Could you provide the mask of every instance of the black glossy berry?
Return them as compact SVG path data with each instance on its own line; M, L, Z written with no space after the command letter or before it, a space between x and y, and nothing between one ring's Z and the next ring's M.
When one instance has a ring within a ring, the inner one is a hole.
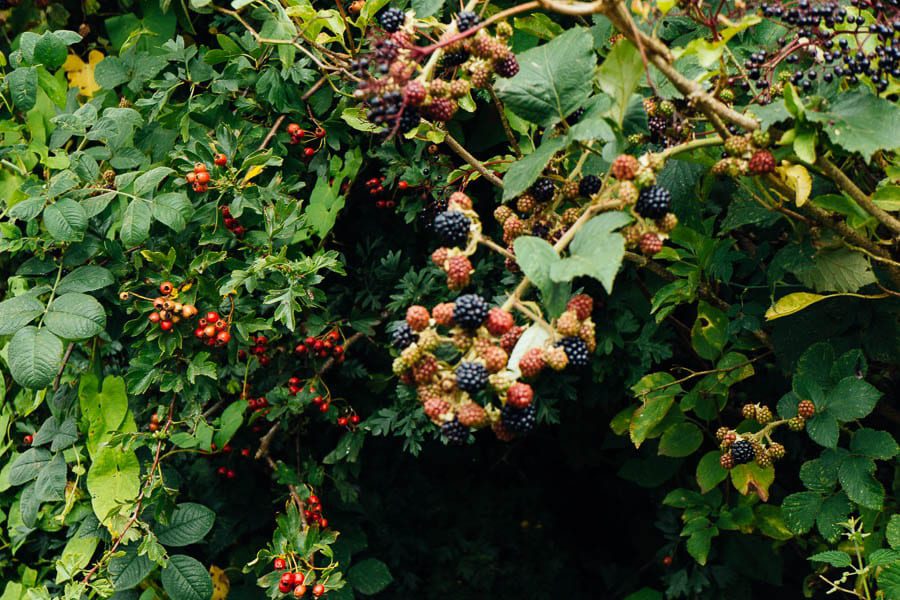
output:
M442 424L441 429L442 433L447 437L451 444L463 444L468 439L469 431L466 427L461 424L458 420L454 419L455 420Z
M511 432L519 434L525 434L530 432L536 425L536 404L532 402L526 408L518 409L508 404L504 405L501 411L501 417L504 427Z
M641 191L635 207L635 209L641 217L646 218L655 219L662 218L666 213L670 212L671 204L671 194L666 188L659 186L650 186Z
M479 24L481 20L477 14L471 11L461 11L456 18L459 32L464 32Z
M455 302L453 316L455 322L461 327L468 329L476 329L482 324L487 316L489 308L486 300L479 295L475 294L466 294L459 297Z
M494 71L499 77L506 78L511 78L518 74L520 67L516 56L511 53L501 59L494 62Z
M557 345L563 348L568 359L568 364L574 367L583 367L588 365L590 353L586 344L583 340L577 337L564 337Z
M417 107L407 105L404 109L399 119L399 122L397 126L399 133L406 133L416 128L421 120Z
M463 361L456 367L455 372L458 388L463 391L473 393L483 389L488 380L488 373L486 367L479 362Z
M742 439L734 442L731 447L731 452L733 459L734 465L745 464L753 461L755 457L754 449L751 443L746 440Z
M391 7L383 10L378 16L378 21L384 30L390 33L396 32L405 22L405 15L403 11L396 8Z
M392 343L397 349L402 350L409 346L417 340L417 334L413 332L409 325L404 322L393 332L392 339Z
M555 188L552 181L548 179L540 179L532 186L531 191L532 195L540 202L550 202L553 198Z
M443 241L446 245L453 246L460 246L465 244L468 238L469 230L472 221L460 211L450 210L438 214L434 221L434 229L436 233Z
M443 67L452 67L464 64L470 58L470 54L465 48L459 48L461 49L448 51L443 54L441 59Z
M602 181L597 175L585 175L579 183L579 195L587 198L599 192L602 186Z

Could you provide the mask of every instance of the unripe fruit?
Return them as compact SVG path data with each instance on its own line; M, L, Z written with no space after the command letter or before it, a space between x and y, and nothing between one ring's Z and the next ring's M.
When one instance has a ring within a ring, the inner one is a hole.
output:
M186 181L191 184L195 183L196 179L196 173L192 172L188 172L185 176Z
M802 400L798 405L798 415L803 418L806 419L812 418L815 414L816 409L814 403L809 400Z
M226 331L221 331L216 335L216 339L218 343L222 344L226 344L231 340L231 335L229 331L225 330Z
M530 405L533 399L533 389L527 383L515 382L509 389L507 393L507 403L516 408L524 408Z
M295 598L299 598L303 597L306 593L307 589L305 585L299 585L294 587L293 592L292 592Z
M161 319L161 314L157 312L153 312L148 315L148 320L152 323L158 323Z

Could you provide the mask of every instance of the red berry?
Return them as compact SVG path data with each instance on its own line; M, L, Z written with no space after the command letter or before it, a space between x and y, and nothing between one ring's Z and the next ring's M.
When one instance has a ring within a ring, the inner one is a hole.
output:
M296 598L300 598L304 596L306 594L307 588L305 585L301 585L294 587L293 592L294 597Z
M812 418L815 414L816 408L814 404L811 400L802 400L798 405L798 415L804 419L808 419Z
M165 320L160 322L160 327L162 330L167 332L172 330L173 326L173 322L168 320Z
M186 173L185 178L188 183L194 184L196 180L196 173L192 171L191 172Z
M160 284L159 289L162 294L167 296L173 292L174 286L171 282L165 281Z
M774 156L767 150L758 150L753 154L748 163L747 166L749 172L756 175L761 175L771 173L775 170L776 164Z
M228 479L234 479L236 476L236 474L234 470L230 469L228 469L226 475Z
M25 445L31 445L33 441L33 436L29 434L27 434L23 437L23 441Z
M281 582L279 584L279 591L284 594L285 594L291 591L291 586L289 583Z
M206 313L205 318L207 323L214 323L218 321L219 321L220 317L218 313L214 311L209 311L211 312Z
M494 307L489 311L485 325L489 332L495 336L501 336L510 330L515 324L512 314L498 307Z
M305 344L300 344L295 347L295 352L299 354L305 354L308 350L308 349Z
M343 427L348 425L348 421L347 417L343 417L338 417L337 422L338 425Z
M344 350L343 346L335 346L332 352L336 355L342 355L344 351Z
M405 181L402 180L398 182L398 188L401 190L405 190L408 188L409 184Z
M223 345L228 343L231 339L231 335L229 331L225 330L226 331L221 331L217 334L216 338L217 342Z
M662 562L664 566L671 566L673 560L672 556L668 555L667 555L663 557Z
M326 133L325 129L321 127L317 127L315 131L315 137L320 139L325 137Z
M327 412L329 408L330 404L326 402L319 405L319 411L323 413Z
M222 466L217 469L217 473L222 476L225 476L227 472L227 468L223 466Z
M313 494L308 497L307 502L308 505L316 505L320 504L320 501L318 497L314 494Z
M286 567L286 561L282 558L279 557L274 559L274 569L279 570L284 570Z
M304 152L305 157L310 158L315 155L316 151L314 148L310 147L306 147L303 152Z
M157 312L153 312L148 315L148 320L152 323L158 323L161 319L161 315Z
M360 423L360 419L359 415L355 414L350 417L350 422L354 425L356 425Z
M320 518L319 520L319 524L322 529L327 528L328 524L328 523L327 519L323 518Z
M241 455L244 457L249 457L251 454L251 452L249 448L243 448L241 451Z
M204 170L196 174L196 182L200 184L207 184L210 180L210 176L208 172Z
M302 131L300 127L297 123L289 123L286 128L287 132L292 135L296 135L298 132Z
M316 584L313 588L312 592L314 596L318 597L319 596L323 595L325 591L324 585L322 584Z
M197 162L199 163L195 163L194 170L195 173L206 172L207 168L205 164L201 162Z
M305 577L303 573L299 572L295 572L293 575L293 584L296 586L302 585L304 583Z
M291 377L288 381L289 384L294 386L299 385L300 381L301 380L297 377Z
M320 396L316 396L312 399L312 403L316 405L322 404L321 403L325 400Z
M579 294L572 297L567 304L567 310L575 311L578 320L584 320L591 316L593 309L593 299L586 294Z
M227 158L225 154L219 153L214 156L214 163L218 166L225 166L227 163Z

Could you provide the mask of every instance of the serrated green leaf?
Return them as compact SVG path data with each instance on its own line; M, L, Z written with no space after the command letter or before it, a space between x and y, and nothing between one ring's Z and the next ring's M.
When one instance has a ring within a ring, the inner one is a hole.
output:
M673 425L666 429L661 438L658 452L660 455L673 457L684 457L688 456L698 449L702 443L703 437L702 433L698 427L692 423L684 422Z
M73 242L81 240L87 227L87 216L85 211L78 202L67 198L63 198L49 205L44 209L43 216L44 225L54 240L62 242Z
M347 579L356 591L364 595L374 595L384 590L394 580L387 566L382 562L376 559L366 559L354 564L347 574Z
M782 511L786 526L796 534L802 534L808 532L815 523L818 511L820 510L823 500L820 494L812 492L801 492L787 496L782 503Z
M213 587L211 578L205 567L198 561L190 556L182 555L175 555L170 557L169 564L161 571L161 581L164 589L171 598L181 600L210 600L213 592Z

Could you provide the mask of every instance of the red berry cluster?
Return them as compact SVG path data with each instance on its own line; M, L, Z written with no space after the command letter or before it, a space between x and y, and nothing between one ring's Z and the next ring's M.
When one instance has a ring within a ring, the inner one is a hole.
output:
M292 145L301 144L305 144L310 141L320 140L319 146L321 147L321 142L326 136L326 131L321 127L317 127L313 132L309 132L304 129L298 124L292 122L287 125L286 131L290 136ZM303 149L304 156L308 159L313 157L316 153L317 149L311 146L308 146Z
M269 405L267 398L263 396L256 398L248 398L247 401L248 408L253 411L258 413L267 414Z
M236 479L236 472L232 469L225 466L220 466L217 470L218 475L227 479Z
M151 432L155 432L159 430L160 425L160 421L158 413L153 413L150 418L150 422L147 429Z
M269 364L271 359L269 353L268 345L269 341L267 337L260 335L250 339L253 344L250 349L250 353L255 356L256 356L259 361L260 365L265 366Z
M225 226L238 238L242 237L246 232L246 228L240 224L240 222L231 215L230 208L227 206L221 206L220 211L223 217Z
M200 193L207 191L211 178L206 166L204 163L196 163L192 171L187 173L185 176L187 182L192 185L193 191Z
M349 427L352 429L360 423L360 419L359 415L352 411L351 413L339 416L336 420L337 425L343 427Z
M316 495L313 494L308 497L305 504L304 515L308 523L318 524L321 529L327 528L329 522L324 517L322 513L322 506L320 500Z
M281 575L279 582L279 591L284 594L293 593L294 597L301 597L307 593L307 586L302 583L306 580L304 574L300 572L286 572ZM284 559L275 559L275 569L280 570L285 568ZM320 584L315 587L319 587Z
M218 313L214 311L208 311L198 322L198 326L194 332L195 337L201 340L208 346L224 346L231 340L230 327L230 323L220 317Z
M345 358L343 345L339 343L341 340L341 334L339 330L335 329L324 336L317 338L313 336L308 336L300 343L295 348L295 353L301 356L308 357L326 358L331 357L338 363L342 363Z
M155 298L146 298L133 292L123 292L119 295L121 300L127 300L132 296L153 304L154 311L149 314L147 320L154 324L158 324L161 330L165 332L172 332L175 324L183 319L192 318L199 313L193 304L185 304L177 301L178 292L170 281L164 281L159 285L159 290L162 295Z
M318 410L323 413L327 412L330 407L331 399L330 397L324 397L321 395L315 395L311 401L313 405L317 406ZM309 391L312 393L316 393L316 389L312 386Z

